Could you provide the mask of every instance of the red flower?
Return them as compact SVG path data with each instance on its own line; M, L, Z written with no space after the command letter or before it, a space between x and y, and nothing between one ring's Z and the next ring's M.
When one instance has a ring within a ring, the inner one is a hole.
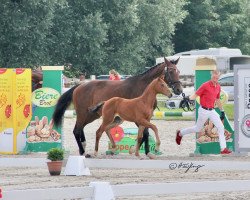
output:
M122 128L119 126L117 126L115 127L111 129L110 128L110 133L112 137L114 140L114 142L118 142L121 141L124 136L124 132Z

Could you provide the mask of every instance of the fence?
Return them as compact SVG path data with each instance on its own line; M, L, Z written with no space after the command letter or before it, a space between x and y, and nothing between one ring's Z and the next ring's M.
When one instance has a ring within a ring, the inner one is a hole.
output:
M202 193L234 191L250 191L250 180L227 180L223 181L181 182L158 183L136 184L132 184L112 185L108 182L91 182L89 186L81 187L48 188L44 189L30 189L22 190L2 191L2 199L21 199L29 200L37 199L35 200L58 199L75 199L79 198L83 199L106 200L114 199L118 197L149 196L159 195L180 194ZM179 166L183 167L189 165L189 169L195 170L195 168L201 170L250 170L250 162L242 162L238 161L234 162L228 161L192 161L184 160L186 161L174 160L134 160L112 159L86 159L81 156L70 156L68 160L72 157L75 157L83 161L83 167L96 168L123 168L127 169L131 168L146 169L175 169ZM0 167L46 167L46 158L0 158Z
M52 188L42 189L37 189L19 190L9 191L3 192L3 200L12 199L27 200L31 200L35 199L38 200L69 199L75 199L79 198L83 199L104 200L109 200L114 199L117 197L149 196L162 195L179 194L204 193L226 192L245 191L250 191L250 180L226 180L224 181L214 181L192 182L180 182L164 183L142 184L131 184L115 185L111 185L107 182L91 182L89 186L81 187Z

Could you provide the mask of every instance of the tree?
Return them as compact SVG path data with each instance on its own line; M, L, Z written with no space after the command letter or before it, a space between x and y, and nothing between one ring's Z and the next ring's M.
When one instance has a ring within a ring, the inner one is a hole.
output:
M25 1L19 0L3 0L0 5L1 18L0 19L0 67L32 67L38 65L42 65L50 62L47 50L47 36L50 32L50 28L53 24L52 25L52 20L54 16L54 8L64 4L63 0L48 1L26 0Z
M155 58L172 54L173 52L172 38L177 24L182 22L186 16L187 12L183 10L183 7L186 3L186 1L164 0L160 1L150 0L147 1L141 0L139 6L140 6L139 13L141 22L138 31L143 33L142 37L144 40L142 47L141 56L145 58L146 63L155 64Z
M154 65L156 56L166 55L170 55L173 50L171 40L175 27L176 23L180 23L182 21L186 14L182 9L185 4L184 0L179 1L171 0L173 1L164 0L160 1L148 0L133 0L127 1L107 0L98 5L103 14L103 20L108 26L106 49L107 55L104 65L108 68L114 68L123 73L129 73L133 74L139 71L145 71L145 67L149 67Z
M223 0L219 1L215 0L205 0L203 1L191 0L189 4L185 7L189 13L182 25L178 25L175 36L174 35L175 52L179 52L188 50L193 49L203 49L211 47L219 47L223 46L231 48L242 48L242 40L246 35L247 25L247 20L249 20L249 15L244 12L246 0Z
M145 71L145 67L154 65L156 56L169 55L173 52L173 46L171 40L177 23L181 23L187 13L183 10L186 0L164 0L160 1L152 0L103 0L99 1L93 0L24 0L3 0L0 6L1 15L0 22L0 66L5 67L31 67L45 65L60 65L71 66L67 73L72 76L79 76L79 73L96 74L96 75L107 73L112 67L122 73L128 73L133 74L138 71Z
M68 2L67 6L57 10L57 13L53 21L54 25L51 30L51 35L50 56L54 63L59 63L66 64L70 63L72 66L71 70L74 71L75 75L85 72L88 74L96 74L102 67L103 61L106 55L105 49L103 47L105 41L107 36L107 25L103 21L101 13L96 10L96 1L92 0L89 1L73 0Z

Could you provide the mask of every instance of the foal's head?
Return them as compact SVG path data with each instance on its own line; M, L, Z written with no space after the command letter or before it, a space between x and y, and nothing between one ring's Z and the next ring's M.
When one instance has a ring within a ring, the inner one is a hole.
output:
M153 82L155 91L158 93L168 96L170 99L172 96L172 94L169 88L162 78L160 77L158 78L156 78Z

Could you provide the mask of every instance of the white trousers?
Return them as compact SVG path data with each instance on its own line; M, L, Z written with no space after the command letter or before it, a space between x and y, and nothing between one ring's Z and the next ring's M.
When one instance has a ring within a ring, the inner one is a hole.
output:
M179 133L183 136L187 134L193 133L200 132L204 126L204 123L208 120L206 119L210 119L215 126L217 127L218 131L220 145L221 149L227 148L226 147L226 142L224 134L224 126L221 120L219 115L214 109L212 110L206 110L204 109L200 106L198 110L198 118L196 123L195 126L183 129Z

